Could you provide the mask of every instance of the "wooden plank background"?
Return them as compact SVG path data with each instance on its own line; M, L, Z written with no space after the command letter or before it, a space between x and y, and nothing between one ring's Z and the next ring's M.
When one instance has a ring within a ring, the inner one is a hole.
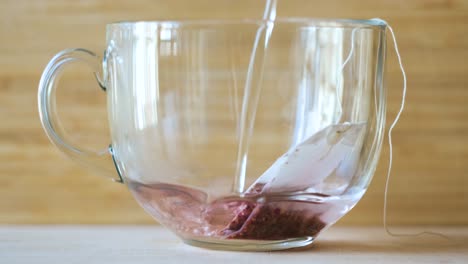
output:
M194 18L236 18L261 17L264 1L190 0L82 0L72 1L50 0L1 0L0 8L0 223L45 223L130 224L154 222L134 201L125 187L94 175L64 157L49 143L39 123L36 94L40 75L47 62L56 52L68 47L84 47L100 53L105 48L105 24L113 21ZM280 0L278 16L361 18L382 17L394 27L408 75L408 87L407 108L394 135L395 148L394 171L389 194L389 220L391 224L444 224L451 225L468 224L468 1L456 0L350 0L346 1ZM59 95L61 114L69 131L76 131L75 140L87 146L105 146L107 142L105 98L86 69L67 72ZM370 189L354 210L342 220L339 224L381 224L383 190L388 157L386 147ZM389 41L387 70L388 104L388 119L394 118L399 105L402 83L393 47Z

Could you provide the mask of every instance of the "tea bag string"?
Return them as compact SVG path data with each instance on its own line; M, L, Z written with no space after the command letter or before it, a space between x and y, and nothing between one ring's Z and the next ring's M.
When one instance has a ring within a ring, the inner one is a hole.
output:
M411 237L425 235L432 235L442 237L442 238L449 239L448 237L441 233L430 231L425 231L414 233L398 233L391 231L388 225L387 219L388 203L388 192L392 167L393 163L393 155L392 134L393 130L398 122L405 107L406 94L407 90L407 78L406 73L403 66L395 35L392 27L384 20L377 18L371 20L374 20L386 24L392 36L394 48L396 53L400 69L402 73L403 81L403 87L401 104L398 112L388 131L389 155L389 161L384 192L383 219L383 223L386 233L392 236L397 237Z
M351 33L351 45L348 56L346 58L342 64L338 72L335 86L336 90L335 92L338 110L340 116L339 119L338 123L340 123L345 122L341 119L343 119L343 107L342 102L339 95L339 85L343 86L343 84L341 84L343 80L343 72L345 67L348 63L353 55L355 46L354 48L355 32L356 32L358 28L354 28Z

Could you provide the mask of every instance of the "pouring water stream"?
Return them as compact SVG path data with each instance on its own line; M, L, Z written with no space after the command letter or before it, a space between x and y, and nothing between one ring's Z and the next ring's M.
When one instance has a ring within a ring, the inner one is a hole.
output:
M265 57L273 29L276 16L276 12L277 0L267 0L263 17L264 21L257 31L255 38L253 47L250 58L244 91L240 121L240 129L236 171L233 186L233 193L240 194L244 192L245 188L248 152L251 137L255 121L256 112L261 90L261 83L263 79L263 70Z

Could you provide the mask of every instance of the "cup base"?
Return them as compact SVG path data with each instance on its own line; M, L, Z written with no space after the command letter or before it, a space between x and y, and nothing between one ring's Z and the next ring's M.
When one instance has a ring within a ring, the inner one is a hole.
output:
M231 239L222 240L206 239L184 239L184 242L189 245L204 248L215 250L236 251L274 251L291 249L296 248L301 248L306 247L310 245L315 241L314 237L308 237L301 237L283 240L276 240L272 241L264 240L253 240Z

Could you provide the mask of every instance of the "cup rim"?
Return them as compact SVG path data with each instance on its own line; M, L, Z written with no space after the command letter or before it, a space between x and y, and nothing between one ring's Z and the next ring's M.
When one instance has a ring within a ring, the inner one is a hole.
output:
M385 21L378 19L367 19L325 18L313 18L291 17L289 18L278 18L273 22L276 24L303 24L304 26L336 28L375 28L384 29L386 25ZM126 27L145 24L148 25L160 25L164 27L175 27L193 25L204 25L208 26L217 25L231 25L254 24L259 25L265 23L270 20L260 19L185 19L180 20L130 20L118 21L107 24L108 27Z

